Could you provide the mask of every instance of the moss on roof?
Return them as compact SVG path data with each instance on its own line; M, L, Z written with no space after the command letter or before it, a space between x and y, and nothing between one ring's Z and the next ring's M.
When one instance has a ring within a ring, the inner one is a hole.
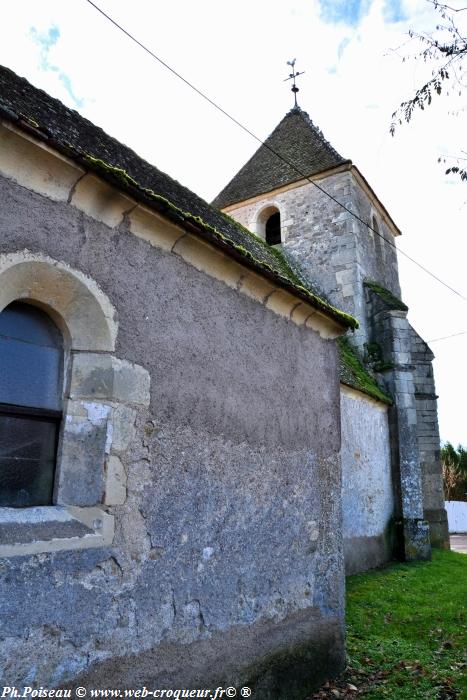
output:
M337 339L340 356L340 381L345 384L366 394L377 400L390 405L393 403L391 397L380 388L375 380L365 368L362 362L350 344L347 337Z
M338 309L310 289L305 287L280 250L271 246L227 215L222 212L222 216L230 227L242 233L245 243L250 242L249 249L237 242L227 234L226 230L222 231L203 220L202 216L195 216L190 212L182 210L166 198L158 194L151 189L140 185L127 173L122 169L108 164L87 153L82 159L98 173L109 176L134 195L141 194L150 202L158 204L170 218L192 224L211 236L218 242L234 249L236 253L264 271L271 273L305 300L333 317L347 327L358 328L358 321L350 315ZM255 251L250 245L254 242Z
M128 147L111 137L91 122L6 68L0 66L0 115L20 128L32 131L35 137L95 172L115 186L130 193L133 197L204 238L248 266L267 276L292 293L328 315L345 327L356 328L359 324L353 317L337 309L312 289L304 286L280 251L272 247L229 217L216 209L172 178L144 160Z
M382 299L390 309L404 311L408 311L408 307L397 297L391 292L379 284L375 282L370 280L365 280L364 285L370 289Z

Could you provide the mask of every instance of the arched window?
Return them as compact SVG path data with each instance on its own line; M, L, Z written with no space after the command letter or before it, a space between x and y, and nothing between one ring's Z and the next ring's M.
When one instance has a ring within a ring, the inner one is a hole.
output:
M271 245L280 244L281 242L281 229L280 212L277 211L270 216L269 217L266 222L265 229L266 238L266 242Z
M383 249L384 241L381 235L380 228L377 219L374 214L372 217L372 228L374 232L374 241L376 257L376 262L379 268L383 262Z
M63 337L49 316L37 307L17 301L10 304L0 314L0 506L23 507L52 504L57 444L62 411L63 363Z
M379 226L375 215L373 215L372 218L372 225L373 231L377 234L379 234Z
M256 227L256 232L270 245L280 244L282 242L281 229L281 216L280 212L276 206L271 205L261 210L257 218Z

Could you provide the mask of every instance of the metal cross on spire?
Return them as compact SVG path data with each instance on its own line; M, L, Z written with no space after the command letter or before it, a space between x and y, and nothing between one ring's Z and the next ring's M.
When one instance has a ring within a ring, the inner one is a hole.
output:
M296 85L295 81L297 76L304 74L305 71L299 72L295 72L295 67L296 59L295 57L292 61L287 61L287 65L291 66L293 72L288 75L290 76L283 81L293 80L293 85L291 91L294 93L295 107L298 107L297 100L297 94L299 89Z

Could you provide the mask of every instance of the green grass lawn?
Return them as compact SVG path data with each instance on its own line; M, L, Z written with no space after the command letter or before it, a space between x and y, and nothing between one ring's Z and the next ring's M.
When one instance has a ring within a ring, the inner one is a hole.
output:
M363 697L369 700L380 698L423 700L467 699L467 669L465 656L467 647L466 620L467 590L467 555L441 550L434 550L432 562L392 565L384 569L348 577L347 582L347 638L348 668L344 679L327 687L312 697L340 698Z

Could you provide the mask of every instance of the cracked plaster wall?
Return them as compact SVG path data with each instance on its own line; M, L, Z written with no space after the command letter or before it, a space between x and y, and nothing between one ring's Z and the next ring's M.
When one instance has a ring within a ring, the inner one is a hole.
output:
M341 395L342 445L341 450L342 472L343 530L346 566L346 573L353 573L380 565L392 556L387 538L387 529L394 509L388 417L388 407L342 386Z
M311 654L306 673L315 665L318 674L333 672L343 665L343 558L341 534L339 392L336 346L311 330L296 325L184 263L178 256L162 251L131 235L125 224L112 229L64 203L54 202L0 177L0 253L29 249L61 260L95 280L117 310L119 327L115 356L147 369L151 379L151 407L116 408L123 444L112 444L127 479L123 503L106 507L115 517L116 538L110 548L41 554L0 560L0 678L10 685L60 684L85 673L97 683L157 681L173 667L172 678L192 680L215 651L217 678L229 667L227 682L262 655L269 658L286 642L289 656L297 645ZM138 660L157 650L144 668ZM184 663L184 653L190 648L190 664Z

